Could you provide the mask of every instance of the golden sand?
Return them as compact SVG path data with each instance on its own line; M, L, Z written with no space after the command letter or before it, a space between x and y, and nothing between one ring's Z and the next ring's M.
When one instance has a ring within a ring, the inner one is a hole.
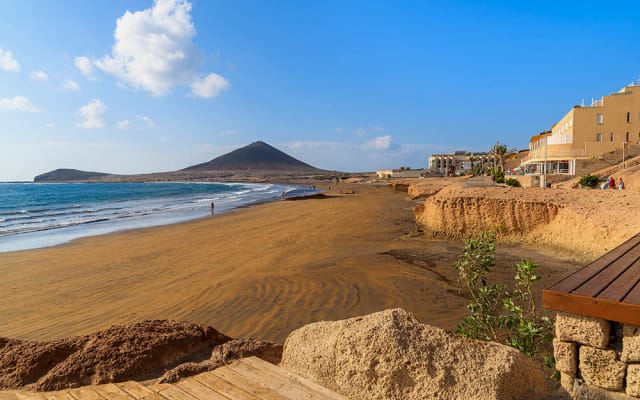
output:
M420 321L452 330L463 314L468 300L458 295L455 273L451 265L460 253L461 245L456 241L436 241L414 238L410 233L416 224L412 208L418 203L409 200L406 193L396 193L384 186L354 185L327 192L330 198L299 201L279 201L187 223L136 230L87 238L56 247L0 254L0 337L44 340L88 333L117 324L130 323L147 319L179 319L207 324L232 337L252 337L280 342L294 329L313 321L342 319L400 306L416 315ZM543 286L548 286L578 267L576 262L549 257L535 250L503 246L498 250L496 276L501 281L511 280L511 265L525 256L542 263ZM354 187L357 194L341 195L339 189L350 192Z

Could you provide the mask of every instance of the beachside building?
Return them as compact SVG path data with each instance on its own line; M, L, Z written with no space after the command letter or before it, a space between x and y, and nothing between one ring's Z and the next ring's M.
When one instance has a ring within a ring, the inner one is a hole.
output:
M581 174L581 160L601 159L609 153L623 154L626 149L640 145L640 79L626 86L619 91L603 97L599 100L592 100L591 106L576 105L548 130L530 138L528 155L522 162L522 168L526 174L561 174L572 175Z
M392 169L380 169L382 170L377 170L376 173L377 178L383 179L387 179L392 178L394 174L394 170Z
M428 164L430 172L435 174L452 175L466 174L470 172L474 166L480 166L480 169L486 169L493 166L494 158L491 154L484 152L455 151L450 154L437 154L431 155L428 159Z

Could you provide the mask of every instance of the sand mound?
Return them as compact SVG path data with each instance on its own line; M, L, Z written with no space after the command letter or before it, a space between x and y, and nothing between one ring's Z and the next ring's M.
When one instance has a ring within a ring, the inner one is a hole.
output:
M164 374L160 380L160 383L170 383L175 382L182 378L194 375L199 373L213 370L228 364L237 359L253 356L257 357L276 365L281 362L282 351L283 345L270 342L252 339L233 339L214 348L210 359L199 363L190 363L182 364L170 371Z
M414 200L416 199L427 198L437 193L444 188L453 184L465 182L471 177L469 176L464 176L460 177L439 177L421 178L399 179L395 179L389 182L389 185L393 187L395 191L408 193L409 198Z
M437 237L461 237L487 230L496 232L500 241L518 243L524 242L555 247L589 259L599 256L636 234L640 221L640 214L635 211L635 205L640 202L640 192L612 190L573 190L499 187L465 188L461 185L452 185L443 189L415 208L416 222L426 234Z
M320 322L305 326L291 333L285 343L281 366L355 399L455 399L459 398L498 399L511 399L546 398L546 387L543 376L531 360L512 348L495 343L472 340L458 336L438 328L418 323L413 315L401 309L395 309L335 322Z
M0 339L0 389L29 389L45 391L95 384L133 380L141 380L157 377L170 368L189 360L200 360L208 356L216 345L228 342L230 338L221 334L211 327L185 322L154 320L126 326L113 326L106 330L87 335L45 342L24 341L7 339Z

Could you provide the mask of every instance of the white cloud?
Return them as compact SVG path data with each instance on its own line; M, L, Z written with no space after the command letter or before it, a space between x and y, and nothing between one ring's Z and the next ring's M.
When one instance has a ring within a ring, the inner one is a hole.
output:
M64 81L63 86L62 86L64 90L71 91L76 91L80 89L80 85L75 81L71 79L68 79Z
M390 148L392 143L392 136L390 135L386 135L384 136L380 136L366 143L367 146L374 149L379 150L386 150Z
M438 146L427 144L394 144L385 149L376 149L371 147L371 142L357 143L310 141L295 142L275 145L276 147L297 158L316 167L330 170L347 171L373 171L383 168L398 168L402 166L409 166L413 168L425 168L428 155L447 150Z
M31 79L36 80L42 81L46 81L48 78L48 74L41 70L35 70L37 71L32 71L30 74Z
M373 126L372 125L371 130L375 132L380 132L384 130L384 127L378 126Z
M202 79L196 79L191 85L192 90L192 94L198 97L203 98L209 98L217 96L220 92L229 88L230 86L229 82L226 79L219 75L214 73L211 73Z
M16 59L12 55L11 51L6 51L0 48L0 68L6 71L16 72L20 72L20 65Z
M23 96L16 96L12 98L6 98L0 99L0 108L8 110L20 111L27 112L37 112L39 111L31 101L27 98Z
M210 74L203 79L199 78L198 69L201 61L192 40L196 33L190 14L192 4L186 0L156 0L151 8L133 12L128 11L117 20L114 36L115 41L111 53L94 62L99 69L118 78L122 84L145 90L158 97L169 92L175 85L192 85L193 94L200 97L212 97L230 86L220 75Z
M75 57L74 61L75 65L81 73L90 79L94 79L94 68L93 63L88 57L84 56L78 56L80 57Z
M79 127L89 129L103 128L105 125L104 115L106 111L107 107L102 103L100 99L93 99L86 105L80 108L78 112L83 119L83 121L77 125Z
M155 125L154 121L149 117L147 116L141 115L137 115L137 118L142 121L143 121L147 124L148 128L153 128Z
M363 128L359 128L354 131L354 134L359 137L363 137L366 136L366 130Z
M121 130L126 130L130 128L131 128L131 123L129 120L125 119L120 121L119 121L116 123L116 127Z

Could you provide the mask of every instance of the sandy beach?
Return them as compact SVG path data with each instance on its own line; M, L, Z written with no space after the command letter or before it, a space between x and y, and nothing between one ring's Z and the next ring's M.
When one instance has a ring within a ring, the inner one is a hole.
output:
M466 310L467 299L458 294L455 273L451 265L461 252L461 242L430 240L414 235L415 221L413 207L418 203L386 186L364 185L342 185L326 192L327 198L298 201L278 201L200 220L168 226L135 230L86 238L56 247L0 254L0 337L42 340L84 334L111 326L151 319L187 320L207 324L232 337L253 337L282 343L292 330L314 321L342 319L394 307L401 307L416 314L420 321L452 330ZM511 281L511 265L523 258L530 258L541 264L542 286L548 286L582 264L568 257L558 258L533 249L505 245L498 247L495 279L505 282ZM354 189L356 194L340 195Z

